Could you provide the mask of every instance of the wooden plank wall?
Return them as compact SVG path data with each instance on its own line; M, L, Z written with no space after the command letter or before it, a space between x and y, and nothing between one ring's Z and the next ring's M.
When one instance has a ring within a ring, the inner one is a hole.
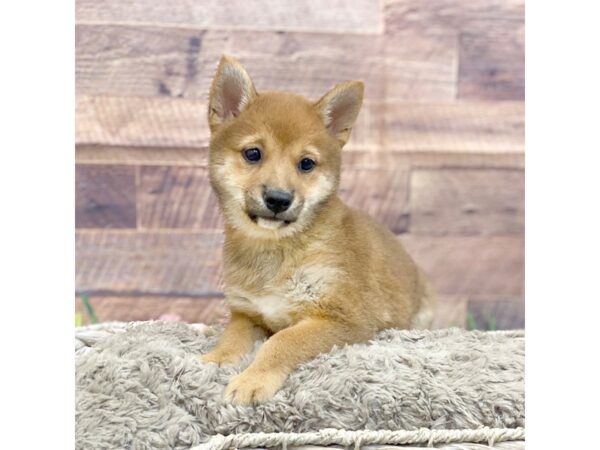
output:
M345 153L341 196L350 204L368 211L395 231L421 265L430 273L442 298L437 326L452 325L507 328L523 326L524 242L524 0L381 0L291 0L162 2L158 1L76 0L76 200L77 295L87 294L102 320L156 318L163 313L175 313L190 321L213 321L223 317L220 254L222 222L207 180L208 129L205 121L207 90L221 53L235 54L246 65L258 89L288 89L315 98L343 79L363 79L366 83L365 104Z

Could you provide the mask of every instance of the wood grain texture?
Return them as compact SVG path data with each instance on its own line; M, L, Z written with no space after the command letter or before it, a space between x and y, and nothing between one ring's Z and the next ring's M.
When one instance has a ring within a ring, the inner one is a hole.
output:
M382 14L379 3L371 0L355 0L351 2L343 0L329 0L325 3L317 0L307 0L300 2L293 0L261 0L250 2L239 0L222 1L218 0L189 1L168 3L153 1L126 2L115 0L79 0L76 4L76 23L89 22L107 24L156 24L176 26L184 28L217 29L230 29L313 30L323 32L376 33L382 29Z
M76 228L136 228L136 201L135 168L128 166L104 165L88 166L76 165L76 182L75 193L76 201L75 216Z
M200 232L148 232L78 231L76 242L76 259L77 267L76 284L77 292L99 295L126 295L134 293L138 295L209 296L221 293L221 257L222 235L218 233ZM475 297L496 296L523 297L524 266L523 236L467 237L438 237L411 235L402 235L401 240L409 252L432 278L436 288L441 295Z
M138 199L140 227L144 229L163 228L180 228L204 230L220 230L224 227L216 196L213 192L209 182L207 168L175 167L147 167L141 167L139 195Z
M429 102L451 101L456 99L457 68L459 56L454 33L424 33L422 27L399 32L391 33L386 32L383 37L384 43L382 51L386 61L385 70L385 95L381 100L388 102L400 102L404 101ZM367 98L371 100L380 100L377 98Z
M185 99L88 96L76 96L76 143L145 146L208 147L209 132L206 118L206 103Z
M525 307L523 298L517 298L513 299L507 298L498 299L480 298L469 299L467 309L470 319L467 323L468 326L486 330L493 329L521 329L525 328Z
M346 150L396 151L417 152L502 153L522 153L524 149L524 104L520 102L468 102L432 104L408 103L367 103L363 107ZM76 144L100 144L118 146L177 147L208 147L209 133L205 118L206 103L196 100L164 98L115 97L78 96L76 102Z
M459 50L460 56L458 90L458 98L463 99L490 100L524 100L525 94L525 86L524 23L488 21L489 26L483 26L476 32L469 32L461 34L459 38Z
M406 151L366 151L357 150L342 152L342 177L345 168L351 165L360 165L374 168L381 167L389 169L515 169L524 169L524 154L512 152L502 153L474 153L421 151L414 152Z
M457 61L459 80L457 97L467 99L524 100L524 0L471 0L467 2L458 2L454 0L431 0L426 2L397 0L385 0L384 5L385 33L391 40L395 36L409 33L420 34L431 40L436 36L446 36L446 40L455 43L459 50Z
M448 101L456 97L458 49L454 40L441 36L425 36L414 33L406 33L396 36L260 31L204 31L160 27L79 25L76 29L76 91L78 95L159 96L206 99L219 59L223 53L235 55L246 67L258 90L285 90L318 99L336 84L349 79L359 79L365 82L365 97L370 100L389 101L419 100Z
M450 152L381 152L358 150L343 151L342 158L345 165L348 160L368 166L399 168L478 168L482 169L495 168L501 168L524 169L524 154L512 152L504 153L472 153ZM100 165L112 164L125 165L169 166L194 167L207 167L208 161L208 148L162 147L139 147L117 146L98 144L81 144L76 146L75 158L77 164Z
M108 145L118 147L132 146L137 147L174 147L179 149L187 147L198 148L208 147L210 135L206 119L206 105L205 101L176 98L81 96L76 97L76 145ZM381 139L381 127L372 126L372 116L369 111L369 106L365 105L357 121L352 138L348 144L348 149L373 148Z
M403 151L419 151L495 153L516 152L521 154L524 150L524 104L520 102L455 102L447 103L412 104L408 103L383 104L385 121L384 128L385 137L383 146L386 151L396 150Z
M471 0L464 2L453 0L430 0L426 2L401 0L384 0L385 33L392 34L409 30L420 29L425 33L457 33L472 31L491 26L489 22L493 20L497 23L508 22L520 23L524 20L525 0Z
M395 233L401 233L406 231L408 226L408 171L399 169L393 166L384 167L355 164L348 162L345 166L341 179L339 193L342 200L349 206L370 214L374 218L385 225Z
M99 144L82 144L76 146L75 159L78 164L96 165L115 164L123 165L168 166L203 167L207 167L208 163L208 148L204 147L200 148L170 147L146 147L118 146Z
M442 235L487 235L524 234L524 173L519 170L456 170L415 170L411 172L410 193L410 232L417 234Z
M76 236L76 292L100 295L112 295L116 293L123 295L204 296L213 296L221 293L221 252L223 237L221 233L203 232L124 232L97 230L92 231L77 231Z
M77 168L77 227L138 227L142 230L80 230L77 234L77 292L116 294L98 303L116 308L126 294L172 301L176 311L192 308L193 297L220 294L221 235L211 231L222 226L206 177L209 134L206 119L207 90L222 52L234 55L246 65L259 90L290 90L316 99L342 79L363 79L366 83L366 100L343 156L341 195L350 205L365 210L399 234L414 258L430 273L441 296L439 325L464 320L468 302L478 315L484 301L501 302L523 298L523 282L524 54L523 48L524 0L421 1L411 0L300 2L289 0L177 2L173 3L78 0L76 7L76 162L86 166ZM132 175L138 170L137 198ZM106 166L121 166L117 172L107 171ZM145 304L160 307L158 299ZM519 312L512 302L506 309Z
M136 321L157 320L164 314L175 315L179 316L181 321L188 323L203 323L210 324L223 323L228 315L225 305L221 297L194 298L190 297L163 297L159 296L143 297L119 297L91 296L89 300L100 322L119 321ZM76 311L83 314L85 324L89 324L89 319L86 314L80 299L76 298Z
M406 234L399 238L414 259L431 277L435 288L442 295L475 297L479 296L500 295L508 297L522 297L524 289L524 236L493 236L489 237L469 236L455 236L441 237Z

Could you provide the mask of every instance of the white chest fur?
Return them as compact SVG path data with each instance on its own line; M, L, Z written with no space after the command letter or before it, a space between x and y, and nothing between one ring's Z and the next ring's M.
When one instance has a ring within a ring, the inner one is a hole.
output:
M259 290L258 295L243 287L230 286L225 290L227 302L232 309L249 315L260 316L269 327L276 331L291 325L293 312L302 310L302 306L325 298L331 285L338 274L337 270L329 266L317 265L312 265L299 268L292 275L278 282L273 282Z
M242 296L228 296L227 301L230 307L235 310L254 316L260 316L264 322L268 325L275 331L286 327L291 324L291 313L295 305L283 296L275 295L254 296L250 295Z

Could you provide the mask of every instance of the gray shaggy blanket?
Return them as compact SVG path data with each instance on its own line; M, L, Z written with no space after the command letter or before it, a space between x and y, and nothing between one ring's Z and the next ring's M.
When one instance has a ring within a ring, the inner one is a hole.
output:
M522 332L480 332L455 329L428 331L386 330L368 343L336 348L299 367L271 401L255 407L233 406L222 399L223 390L230 378L249 365L252 355L236 366L219 368L214 364L203 364L195 356L212 349L216 342L218 330L169 322L142 322L83 329L76 334L76 449L188 449L201 444L206 448L238 447L244 442L281 444L281 440L235 441L235 437L264 436L249 433L294 432L292 443L323 443L323 433L329 433L325 443L349 444L348 433L360 431L376 437L371 443L432 443L438 430L484 430L488 427L496 429L497 440L520 438L524 421L524 340ZM319 435L318 440L301 438ZM452 442L447 436L441 442Z

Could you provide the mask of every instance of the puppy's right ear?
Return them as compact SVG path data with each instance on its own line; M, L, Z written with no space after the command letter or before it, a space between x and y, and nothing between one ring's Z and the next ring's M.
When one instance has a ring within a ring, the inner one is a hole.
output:
M242 65L235 58L225 55L223 55L219 63L216 74L213 80L210 92L208 118L211 131L214 131L218 126L227 121L238 116L258 95L254 87L252 80Z

